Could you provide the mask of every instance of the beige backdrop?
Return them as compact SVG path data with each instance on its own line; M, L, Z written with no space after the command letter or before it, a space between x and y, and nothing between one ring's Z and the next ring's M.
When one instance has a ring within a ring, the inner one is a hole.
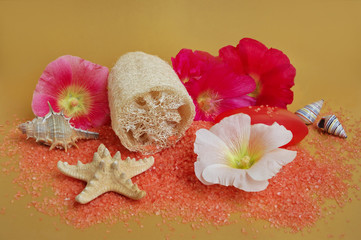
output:
M236 45L241 38L248 37L255 38L268 46L279 49L286 53L297 70L294 103L289 107L293 111L306 104L322 98L331 106L337 108L342 107L352 112L355 117L361 117L361 1L354 0L304 1L172 1L70 1L0 0L0 122L12 119L13 114L30 119L34 118L31 109L32 94L39 77L47 64L61 55L72 54L111 68L119 56L127 52L138 50L157 55L169 62L171 57L176 55L181 48L188 48L202 50L215 54L220 47L230 44ZM12 176L1 176L0 181L2 192L0 196L0 207L6 207L6 214L0 215L0 239L102 239L105 234L108 239L137 239L141 237L148 239L163 239L167 231L159 232L152 222L156 216L144 219L144 230L137 227L129 234L120 223L113 226L110 233L105 233L106 226L101 225L81 231L58 222L60 230L56 231L52 223L60 221L55 217L49 217L25 207L29 199L25 198L12 204L11 200L16 191L11 181ZM326 223L320 221L308 233L291 235L285 233L281 230L262 230L263 223L255 223L259 237L266 236L277 239L326 239L330 233L337 239L341 234L346 233L345 239L360 239L361 201L353 201ZM240 225L223 227L209 236L205 230L193 232L189 225L175 225L176 229L172 234L173 238L178 240L183 233L184 238L209 239L252 239L253 233L246 236L240 234Z

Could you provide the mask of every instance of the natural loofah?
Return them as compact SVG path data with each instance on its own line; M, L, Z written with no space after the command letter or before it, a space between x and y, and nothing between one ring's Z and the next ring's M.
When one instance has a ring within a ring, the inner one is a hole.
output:
M119 59L109 74L108 83L108 91L112 125L114 131L120 139L123 145L131 151L139 151L144 154L151 154L159 151L174 144L184 133L188 129L194 118L195 113L193 101L180 81L178 77L169 64L158 57L140 52L132 52L124 55Z

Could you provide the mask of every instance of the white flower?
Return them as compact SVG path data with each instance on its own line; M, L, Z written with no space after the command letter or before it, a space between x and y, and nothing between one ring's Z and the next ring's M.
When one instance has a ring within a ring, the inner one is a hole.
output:
M195 173L198 179L206 185L217 184L228 186L232 185L237 188L250 192L261 191L265 189L269 185L268 180L277 174L283 166L291 162L296 156L297 152L279 148L289 142L292 138L292 133L283 126L276 123L270 126L263 124L255 124L251 126L251 121L249 116L245 114L237 114L225 118L209 130L201 129L196 132L196 138L194 146L194 150L198 157L195 163Z

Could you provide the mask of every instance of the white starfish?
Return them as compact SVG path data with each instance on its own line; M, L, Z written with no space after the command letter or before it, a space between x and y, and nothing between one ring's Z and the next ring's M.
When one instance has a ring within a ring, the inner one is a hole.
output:
M79 160L77 165L70 165L66 162L59 161L57 165L58 169L64 174L87 182L87 185L83 191L76 197L76 201L83 204L87 203L104 193L110 191L116 192L136 200L140 199L146 195L145 191L140 190L137 185L132 183L131 178L149 169L154 163L154 158L152 157L141 159L137 161L128 157L124 160L121 160L121 156L119 150L112 159L108 149L102 144L98 147L98 151L94 153L93 161L87 164L83 164Z

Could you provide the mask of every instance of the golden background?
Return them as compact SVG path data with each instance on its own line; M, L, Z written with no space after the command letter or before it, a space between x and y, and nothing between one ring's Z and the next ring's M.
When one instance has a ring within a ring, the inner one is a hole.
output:
M68 1L36 1L32 0L10 1L0 0L0 123L13 119L13 114L29 119L33 118L31 107L32 94L39 77L47 64L62 55L71 54L111 68L119 56L127 52L138 50L157 55L169 62L182 48L202 50L217 54L218 49L226 45L236 45L241 38L249 37L259 40L267 46L279 49L286 53L297 70L294 91L295 95L294 103L288 108L293 111L309 103L323 98L330 107L337 109L341 107L351 112L355 118L361 118L361 1L232 1ZM78 230L60 222L57 217L50 217L26 206L30 198L26 197L12 203L13 196L17 191L17 187L12 184L13 175L4 176L0 175L0 207L6 207L5 214L0 214L0 239L163 239L169 234L171 239L253 239L254 234L262 239L327 239L330 234L335 239L342 239L341 235L345 233L344 239L361 239L361 202L356 200L348 204L334 216L317 222L310 230L295 234L284 233L282 229L263 229L263 223L257 222L252 225L260 232L246 235L241 233L241 224L222 227L218 229L211 228L212 234L207 234L207 229L193 231L189 224L180 224L174 223L175 231L170 233L166 228L162 231L154 224L161 220L155 216L147 217L143 220L144 229L135 224L131 233L120 223L110 227L102 224L83 230Z

